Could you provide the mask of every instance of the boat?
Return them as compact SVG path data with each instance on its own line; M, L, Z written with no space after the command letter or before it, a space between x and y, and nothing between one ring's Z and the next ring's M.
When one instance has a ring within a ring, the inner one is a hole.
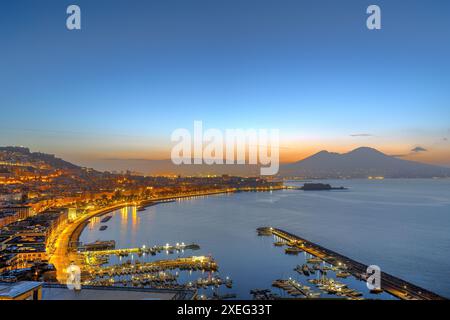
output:
M275 242L274 241L274 246L280 247L285 245L285 242L279 241Z
M329 184L319 183L305 183L300 189L304 191L318 191L341 190L347 190L347 188L343 187L344 186L338 187L333 187Z
M315 274L316 271L314 270L315 269L309 266L307 266L309 270L309 271L311 274Z
M233 299L237 297L237 295L235 294L228 294L220 295L216 293L213 293L213 295L214 299L221 300L229 299Z
M107 216L102 219L101 220L102 223L105 223L109 221L112 217L113 216Z
M313 264L319 264L323 261L319 258L317 257L314 257L307 259L307 262Z
M303 264L302 267L302 271L305 276L309 276L310 275L310 271L308 266L306 265L308 264Z
M297 265L295 269L294 267L294 271L296 271L300 274L305 274L303 275L308 276L310 275L310 271L309 267L305 264L301 266L299 265Z
M327 275L327 271L323 269L320 269L319 271L321 275Z
M372 294L379 294L383 292L384 291L380 288L373 288L375 289L371 289L370 292Z
M285 249L285 253L288 254L292 254L296 255L300 252L302 251L302 250L296 247L289 247Z
M184 249L196 250L199 250L200 248L200 246L196 244L191 244L190 245L186 245L185 244Z
M334 294L338 293L338 290L336 288L330 287L326 287L325 291L329 294Z
M225 282L225 286L228 288L232 288L233 283L231 279L227 277Z
M320 292L310 292L312 293L308 293L307 297L310 298L319 298L321 294Z
M346 278L350 276L351 274L347 272L338 272L337 274L336 272L336 277L341 278Z
M354 292L350 293L350 296L353 298L361 297L363 295L362 293L357 291L352 291Z
M103 225L98 229L101 231L103 231L107 229L108 227L109 226Z

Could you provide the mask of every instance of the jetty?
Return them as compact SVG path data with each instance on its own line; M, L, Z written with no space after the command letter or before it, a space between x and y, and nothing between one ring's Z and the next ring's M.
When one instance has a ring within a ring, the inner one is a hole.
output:
M108 277L143 274L161 272L161 271L179 269L179 270L208 271L217 271L218 269L217 263L210 257L204 256L193 256L191 257L181 258L170 260L161 260L144 263L126 263L113 265L104 267L92 266L87 267L85 271L89 276L89 278L94 279L98 277Z
M186 250L196 250L200 249L200 246L194 243L190 244L186 244L183 242L172 245L168 244L164 245L158 245L150 247L146 247L145 245L141 247L135 248L112 249L102 250L87 250L79 252L83 255L94 256L104 256L113 255L123 257L125 257L131 254L136 254L140 256L144 254L149 254L154 255L160 252L165 251L169 253L178 252Z

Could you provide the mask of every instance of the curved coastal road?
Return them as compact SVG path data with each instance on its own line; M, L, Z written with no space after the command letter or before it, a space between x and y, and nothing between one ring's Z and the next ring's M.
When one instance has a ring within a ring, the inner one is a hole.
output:
M128 206L136 205L136 203L122 202L124 203L115 204L111 206L96 210L82 216L70 223L64 224L60 229L55 232L54 239L50 239L48 243L53 244L53 249L49 254L49 262L55 266L57 282L66 283L67 277L66 270L72 261L76 262L79 258L77 252L70 250L70 244L77 241L79 234L75 231L90 219L96 216L105 214L112 211ZM140 203L179 199L193 197L236 192L236 189L220 189L218 190L214 190L199 192L195 192L187 194L175 196L165 196L157 198L153 198Z
M70 223L65 225L60 232L57 232L54 242L54 252L50 256L49 262L55 266L57 280L61 283L65 283L67 277L66 268L70 265L71 261L76 261L78 257L77 253L70 250L70 243L79 239L73 239L74 232L84 223L96 216L131 205L128 203L121 203L108 207L93 211L87 214L82 216Z

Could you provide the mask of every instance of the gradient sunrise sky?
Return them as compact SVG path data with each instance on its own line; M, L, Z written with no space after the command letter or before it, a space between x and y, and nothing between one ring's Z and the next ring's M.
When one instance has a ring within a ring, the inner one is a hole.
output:
M0 145L25 145L33 150L52 153L79 164L100 168L110 159L166 159L170 157L170 134L177 128L192 128L194 120L203 120L205 128L277 128L281 130L282 161L295 161L321 150L344 152L360 146L370 146L386 153L420 161L450 166L450 2L446 0L370 0L309 0L161 0L155 1L119 0L61 0L49 1L15 0L0 3L0 108L1 112ZM65 26L66 9L69 4L78 4L82 11L82 31L68 31ZM382 8L382 31L369 31L366 27L366 7L376 3Z

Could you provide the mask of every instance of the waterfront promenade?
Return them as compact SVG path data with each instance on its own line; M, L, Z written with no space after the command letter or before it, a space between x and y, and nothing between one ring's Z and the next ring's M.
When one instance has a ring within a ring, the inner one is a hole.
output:
M79 257L76 251L71 250L71 243L77 242L80 232L76 232L81 226L85 226L87 221L96 216L105 214L112 211L128 206L128 203L120 203L109 207L96 210L94 210L78 218L72 222L66 224L56 233L55 238L48 242L53 242L53 252L51 252L49 262L54 265L58 282L63 283L67 280L66 269L72 261L77 261ZM74 239L74 235L76 235L76 239Z
M368 266L312 242L280 229L269 227L258 228L258 232L263 235L273 235L288 242L290 246L296 247L330 264L345 267L347 272L351 274L356 278L363 281L366 279ZM446 299L430 291L396 277L381 271L381 289L398 298L404 300L446 300Z

